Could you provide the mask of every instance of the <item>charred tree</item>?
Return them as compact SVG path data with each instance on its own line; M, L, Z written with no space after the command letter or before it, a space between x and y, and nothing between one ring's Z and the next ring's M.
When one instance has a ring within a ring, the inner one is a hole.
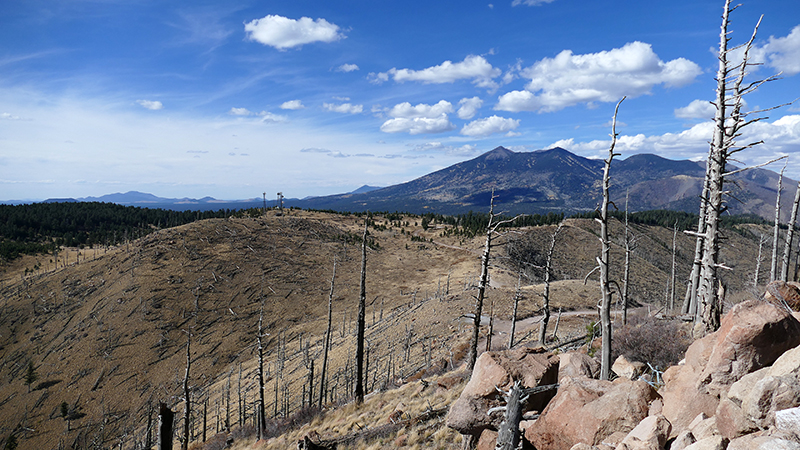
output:
M326 378L327 374L328 355L331 341L332 325L332 302L333 298L336 269L336 259L334 256L333 266L333 270L331 279L328 306L328 317L324 345L322 366L320 378L320 387L318 407L322 409L328 387Z
M159 404L158 427L158 443L157 450L173 450L173 427L174 413L165 403L161 402Z
M550 287L552 264L552 260L554 249L556 244L557 238L563 227L563 222L560 222L553 234L551 236L551 241L547 252L544 271L545 285L543 295L543 316L539 331L539 344L543 346L546 344L546 332L550 317Z
M484 248L481 258L481 272L478 287L478 294L476 297L476 303L474 315L473 327L467 360L467 370L472 371L474 367L478 352L478 344L482 310L489 276L488 271L493 238L499 227L503 225L515 221L520 215L513 219L496 221L500 214L494 213L494 201L496 198L493 188L490 199L490 208Z
M365 334L366 296L366 254L369 218L365 218L364 230L362 240L362 257L360 283L359 305L357 321L357 339L356 356L356 375L354 391L355 399L357 405L363 403L364 397L364 356Z

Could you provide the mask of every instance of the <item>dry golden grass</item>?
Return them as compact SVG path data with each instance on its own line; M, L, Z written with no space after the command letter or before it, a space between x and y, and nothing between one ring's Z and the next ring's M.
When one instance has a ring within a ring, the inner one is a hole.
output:
M303 363L306 345L318 379L333 256L338 260L333 322L334 330L329 377L333 404L349 398L345 367L352 368L353 335L360 263L359 237L364 223L355 217L291 210L287 215L245 219L212 219L158 232L117 249L88 249L63 252L69 265L55 269L50 256L26 257L0 271L0 377L7 382L0 385L0 440L14 431L24 448L52 448L99 439L108 446L122 441L126 450L143 439L149 404L161 400L180 411L180 386L185 364L186 331L193 330L191 382L195 400L209 398L209 430L216 431L217 416L225 417L223 393L231 378L231 422L238 423L238 369L242 367L242 389L249 409L256 396L254 346L260 302L264 298L268 379L266 387L268 416L275 412L275 385L279 386L278 407L287 399L290 414L299 409L308 369ZM370 343L369 392L401 384L400 388L369 396L367 403L382 405L372 413L350 406L332 410L312 426L341 435L384 420L398 402L393 396L414 394L419 380L463 358L469 325L458 318L473 311L482 239L443 238L441 225L422 230L410 217L401 229L378 216L376 222L387 229L369 231L381 248L367 253L367 335ZM591 220L571 220L556 253L551 305L566 310L590 310L589 314L562 316L558 334L561 339L584 332L597 303L596 282L584 287L582 278L593 266L599 246ZM634 299L661 304L671 263L671 230L639 227L635 231L642 235L632 275ZM502 257L503 247L497 247L485 312L506 320L510 316L517 275ZM733 233L722 252L734 272L726 277L732 297L743 296L758 244ZM404 432L408 448L430 448L429 440L445 448L456 439L447 429L422 427ZM525 286L520 318L531 317L541 308L540 285ZM684 279L694 242L682 235L679 244L679 279ZM57 410L62 400L77 406L82 418L73 421L69 434ZM39 377L30 394L20 378L29 360L35 363ZM516 335L532 342L538 324L534 320L519 324ZM507 325L498 319L492 348L505 346ZM544 244L553 227L537 227L527 231ZM284 371L277 370L278 349L286 338ZM613 263L621 264L621 247L612 248ZM435 409L450 400L434 396L430 402ZM408 331L412 332L407 359L404 346ZM32 275L24 272L38 263L42 269ZM410 241L412 234L436 243ZM368 445L394 445L393 440ZM412 407L423 412L427 404ZM611 229L618 236L619 223Z

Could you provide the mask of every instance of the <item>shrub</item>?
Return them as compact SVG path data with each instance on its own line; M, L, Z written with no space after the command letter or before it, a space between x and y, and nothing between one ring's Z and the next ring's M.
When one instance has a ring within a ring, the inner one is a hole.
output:
M631 316L626 326L618 330L614 335L612 342L612 358L616 358L620 355L624 355L629 360L649 363L655 368L662 370L681 361L691 341L689 334L680 321L662 319L644 316Z

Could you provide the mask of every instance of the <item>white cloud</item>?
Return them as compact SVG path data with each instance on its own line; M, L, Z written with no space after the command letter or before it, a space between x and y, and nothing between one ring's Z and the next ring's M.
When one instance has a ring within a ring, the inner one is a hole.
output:
M395 118L387 120L380 128L382 132L393 133L407 132L412 135L447 132L456 128L450 121L445 113L440 116L435 118L424 117L404 118Z
M346 37L339 32L339 27L321 18L314 20L305 16L297 20L275 15L268 15L262 18L254 20L245 24L245 30L248 39L282 50L315 42L331 43Z
M551 3L556 0L513 0L512 5L513 6L523 5L530 6L537 6L545 4Z
M484 137L492 134L499 133L509 132L519 127L520 121L515 119L503 118L495 115L490 117L476 120L465 125L460 132L463 135L473 137Z
M287 117L285 116L275 114L266 111L262 111L258 114L261 118L261 122L283 122L287 121Z
M387 112L393 118L386 121L380 128L382 132L392 133L407 132L412 135L421 134L446 132L455 129L455 125L449 121L448 114L454 111L451 103L441 99L437 104L431 105L421 103L414 106L407 102L404 102L396 105Z
M451 103L441 99L437 104L431 105L421 103L413 106L408 102L404 102L396 105L387 113L394 118L436 118L449 113L453 112L453 107Z
M418 144L414 145L413 150L419 152L438 152L456 156L467 156L474 155L478 150L475 145L467 144L459 147L455 147L450 145L445 145L440 142L435 141L422 144Z
M514 112L527 111L552 112L580 103L605 102L615 102L624 96L633 97L648 94L653 87L660 84L670 87L680 87L693 81L702 71L698 65L684 58L680 58L666 62L661 61L648 44L636 41L619 48L590 54L576 55L569 50L564 50L555 57L543 59L522 71L522 75L531 80L526 86L524 91L512 91L501 96L494 109Z
M301 100L293 100L285 102L280 106L281 109L290 110L297 110L305 108L305 106L303 105Z
M457 113L458 117L465 120L471 119L477 112L481 108L483 101L478 97L474 97L470 98L464 98L459 101L460 108Z
M142 100L138 100L135 102L147 109L152 110L159 110L163 109L163 104L159 101Z
M703 100L693 100L690 104L685 107L675 109L674 113L677 118L692 119L712 119L714 116L716 111L714 106L711 102Z
M323 103L323 108L329 111L334 112L342 113L357 114L363 112L363 105L353 105L349 103L337 104L339 105L328 103Z
M493 79L501 75L502 71L493 67L483 56L469 55L461 62L454 63L448 60L439 65L426 68L421 70L391 68L387 73L370 74L371 81L376 82L388 81L390 75L395 82L402 83L408 81L416 81L428 84L435 84L452 83L456 81L466 79L471 80L476 86L484 88L496 88L497 84Z
M229 110L228 114L238 116L249 116L253 114L252 112L245 108L239 108L233 107Z
M641 153L655 153L671 159L684 159L703 160L707 157L709 141L713 132L713 122L709 120L695 125L679 133L667 133L660 135L647 136L643 134L631 135L621 135L618 139L615 149L625 156ZM756 122L745 128L743 134L736 142L741 145L764 140L763 144L757 146L751 151L746 151L737 154L738 165L742 166L762 162L769 159L774 155L800 153L800 115L786 115L772 122L764 121ZM606 154L611 140L596 140L588 142L576 142L571 138L554 142L550 147L559 146L580 154Z
M0 119L5 120L21 120L21 117L7 113L3 113L1 114L0 115Z
M789 35L785 37L776 38L770 35L769 41L758 50L763 54L768 65L788 76L794 75L800 72L800 25L793 28Z
M351 72L359 70L359 69L358 65L354 64L344 64L336 68L337 73L338 72Z

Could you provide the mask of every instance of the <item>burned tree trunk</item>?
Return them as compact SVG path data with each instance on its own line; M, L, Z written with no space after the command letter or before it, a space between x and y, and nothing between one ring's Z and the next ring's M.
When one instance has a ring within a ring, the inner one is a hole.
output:
M481 271L478 288L478 294L476 298L473 326L467 363L467 370L472 371L474 367L477 356L477 349L482 311L485 293L488 282L488 269L493 236L494 204L495 195L493 189L490 201L489 221L487 229L485 244L481 259Z
M514 341L516 325L518 307L521 296L521 287L522 269L521 267L518 276L518 281L513 301L513 308L509 336L508 349L512 349L514 345Z
M519 425L522 419L523 413L523 404L527 400L527 396L523 397L522 389L519 381L516 381L505 398L507 404L504 408L504 419L500 425L498 432L495 449L498 450L516 450L520 445L521 434Z
M184 408L184 423L183 432L184 438L181 446L182 450L187 450L190 437L190 415L191 411L189 378L191 362L190 346L191 340L191 332L187 333L186 358L187 356L185 375L183 382Z
M173 426L174 414L165 403L161 402L159 404L158 429L158 443L157 450L173 450Z
M262 338L264 337L263 330L263 297L262 300L259 321L257 339L258 365L259 397L259 401L256 414L257 418L257 429L259 440L266 438L265 398L264 392L265 384L263 363L264 365Z
M328 357L331 339L332 325L332 302L333 298L336 269L336 258L334 257L333 271L331 279L331 284L328 305L328 318L324 344L323 359L320 380L320 389L318 407L322 408L327 390L327 380L326 382Z
M364 397L364 359L365 331L366 297L366 288L365 284L366 276L366 254L369 218L365 218L364 230L362 240L362 258L360 284L359 307L358 311L357 326L356 369L356 376L354 392L356 403L359 404L363 403Z
M557 238L563 227L563 220L557 227L551 237L551 242L546 256L545 269L544 273L545 277L545 284L543 296L543 317L539 332L539 344L543 346L546 344L546 331L550 316L550 307L549 303L550 299L550 286L552 263L552 258Z

